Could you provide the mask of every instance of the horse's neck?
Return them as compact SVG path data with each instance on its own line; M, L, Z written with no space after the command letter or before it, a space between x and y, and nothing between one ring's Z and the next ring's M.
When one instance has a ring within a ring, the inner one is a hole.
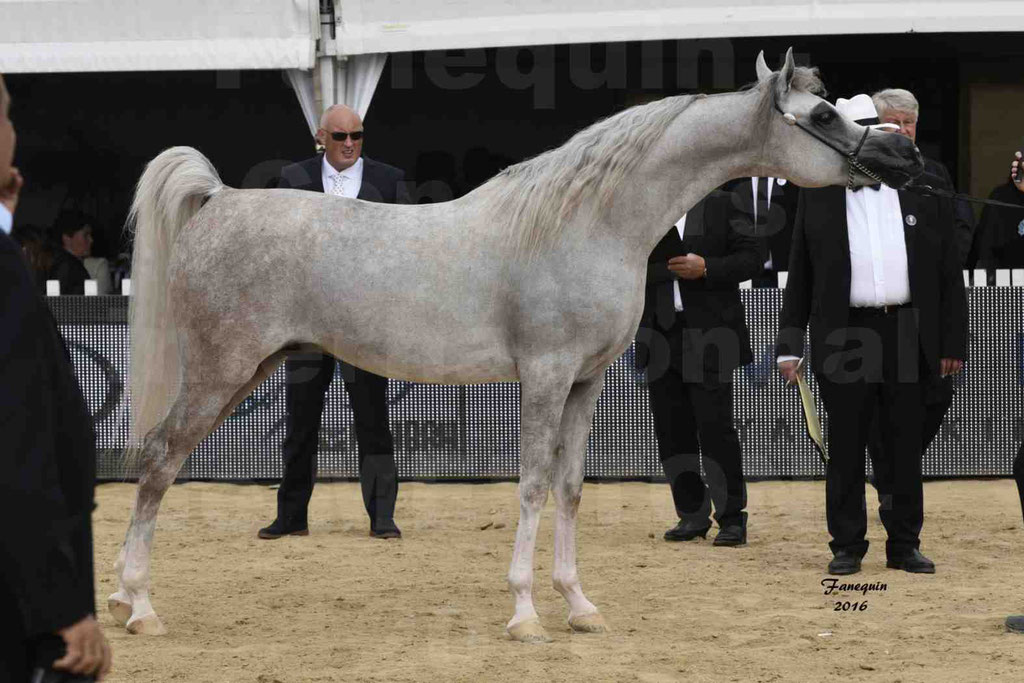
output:
M755 134L755 112L759 96L754 90L740 93L697 99L681 113L666 131L654 154L640 164L632 175L614 195L610 219L599 228L616 232L628 249L645 260L671 226L705 196L728 180L754 173L761 165L761 137Z

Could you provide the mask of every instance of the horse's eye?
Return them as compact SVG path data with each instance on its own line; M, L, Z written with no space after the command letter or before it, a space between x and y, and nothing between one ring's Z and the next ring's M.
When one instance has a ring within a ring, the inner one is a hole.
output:
M813 117L814 122L820 125L827 125L834 121L835 117L835 112L828 110L815 114Z

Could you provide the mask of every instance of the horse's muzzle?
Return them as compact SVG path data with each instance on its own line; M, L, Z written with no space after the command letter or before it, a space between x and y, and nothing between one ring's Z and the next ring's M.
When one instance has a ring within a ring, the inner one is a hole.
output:
M884 181L889 186L899 189L904 187L923 172L924 168L923 158L915 144L904 136L893 133L872 131L868 136L858 155L858 161Z

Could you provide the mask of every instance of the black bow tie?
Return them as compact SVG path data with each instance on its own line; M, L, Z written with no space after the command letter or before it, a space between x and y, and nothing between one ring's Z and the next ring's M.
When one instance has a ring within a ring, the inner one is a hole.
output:
M867 187L875 191L880 190L881 184L872 184L874 185L860 186L852 189L853 192L857 192L865 187Z

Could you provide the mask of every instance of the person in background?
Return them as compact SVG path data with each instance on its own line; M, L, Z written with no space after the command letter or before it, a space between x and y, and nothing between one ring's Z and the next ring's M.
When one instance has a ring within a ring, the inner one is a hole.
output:
M0 681L85 681L104 678L111 666L111 651L96 620L91 523L96 461L93 422L55 323L44 300L37 293L20 248L8 237L23 180L12 164L16 139L9 113L10 99L0 74L0 293L0 429L5 447L0 450L0 518L8 520L0 541Z
M34 226L17 225L12 229L11 237L22 249L27 265L35 280L37 290L41 295L46 295L46 282L47 276L52 267L54 258L54 250L45 230Z
M90 255L93 241L91 224L86 216L76 211L64 211L58 217L54 227L55 232L62 246L54 251L54 259L46 279L60 282L60 295L84 295L84 281L92 278L84 264L83 259Z
M738 284L761 273L764 261L763 246L748 228L734 223L733 193L717 190L696 204L662 239L649 257L645 304L638 336L639 364L646 367L648 389L660 459L671 490L678 523L664 534L665 541L688 541L705 536L711 525L710 514L713 501L719 530L714 546L741 546L747 542L746 486L743 478L741 448L733 418L733 371L754 360ZM702 458L708 484L701 476Z
M895 131L916 143L916 134L919 121L919 104L913 93L904 89L890 88L874 93L871 97L877 111L880 123L899 126ZM967 260L974 235L974 215L967 201L957 199L953 201L953 216L954 230L957 252L961 265ZM924 170L921 176L915 180L915 184L925 184L952 192L956 191L949 172L943 164L936 160L924 157Z
M988 198L1022 207L1018 209L1007 207L986 205L982 212L978 227L978 238L975 242L979 266L1003 269L1015 269L1024 268L1024 171L1021 167L1022 163L1022 152L1017 150L1011 163L1007 180L994 188Z
M919 107L917 99L911 92L901 89L886 89L871 95L883 131L886 124L899 127L894 132L901 134L916 143L916 130L919 118ZM933 374L929 376L924 388L924 420L922 432L922 452L928 449L938 432L954 397L953 375L939 376ZM957 200L952 201L954 233L958 262L962 269L967 259L974 233L973 214L966 202ZM885 452L885 441L882 437L879 421L876 416L871 425L868 443L868 451L875 473L874 484L878 490L880 506L889 505L888 496L881 492L888 487L884 479L884 468L877 463L893 458L895 454ZM955 192L950 176L944 165L925 156L925 170L915 183ZM925 196L921 199L934 201L939 210L945 210L949 203L934 197ZM883 480L879 482L878 475L883 472Z
M260 539L276 539L286 535L308 535L307 512L315 480L320 426L325 394L335 373L336 359L317 350L308 353L294 354L286 360L286 433L282 449L284 471L277 498L277 516L271 524L257 531ZM362 120L354 110L344 105L332 105L322 115L316 139L325 152L283 169L279 187L326 193L338 196L387 203L405 203L407 199L402 170L362 156L364 129ZM358 449L359 473L365 508L370 519L370 536L377 538L401 538L401 533L393 519L398 487L393 438L389 424L386 396L388 379L343 363L344 386L350 398Z

